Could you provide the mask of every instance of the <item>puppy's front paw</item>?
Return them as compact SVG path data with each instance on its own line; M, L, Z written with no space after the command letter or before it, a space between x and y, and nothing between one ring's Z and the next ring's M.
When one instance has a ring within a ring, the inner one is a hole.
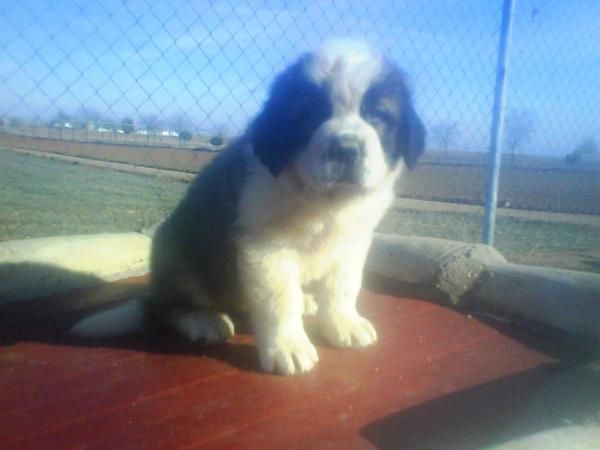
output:
M310 341L303 329L301 332L280 334L265 345L259 346L259 351L262 368L268 372L274 372L286 375L293 375L299 373L303 373L311 370L318 360L318 355L316 349Z
M370 345L377 341L377 334L375 329L369 321L357 313L343 314L332 315L322 318L321 323L321 330L323 334L330 343L339 347L362 347Z

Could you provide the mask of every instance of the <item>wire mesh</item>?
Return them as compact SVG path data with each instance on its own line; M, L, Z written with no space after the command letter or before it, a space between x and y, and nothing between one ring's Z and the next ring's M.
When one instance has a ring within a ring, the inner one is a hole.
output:
M167 213L185 187L158 177L141 183L147 195L131 195L132 174L100 175L97 170L69 180L70 170L89 170L89 159L110 162L118 170L142 166L158 174L185 181L243 128L265 99L271 78L298 55L332 37L349 36L366 39L406 70L414 90L416 102L429 130L428 150L419 168L402 180L398 187L400 208L393 208L380 227L384 231L480 241L486 158L488 148L502 1L441 0L431 1L217 1L203 2L126 0L98 2L53 0L26 0L4 4L0 19L0 148L22 150L19 154L2 151L4 172L0 240L77 231L103 231L146 226ZM498 198L497 247L515 261L600 272L600 127L600 60L598 56L600 2L585 0L569 5L557 0L521 0L516 4L507 83L502 165ZM59 183L64 196L33 192L32 178L48 184ZM105 181L107 190L94 194L84 181L91 178ZM61 158L61 162L32 160L31 151ZM32 211L46 210L47 219L35 218ZM105 209L115 212L103 218Z

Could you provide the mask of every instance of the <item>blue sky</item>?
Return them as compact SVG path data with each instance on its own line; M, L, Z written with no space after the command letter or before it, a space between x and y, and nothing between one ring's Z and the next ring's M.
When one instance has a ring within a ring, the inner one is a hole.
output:
M113 1L22 0L3 7L0 17L0 114L48 119L61 110L74 115L84 107L117 120L130 114L141 124L140 116L158 116L167 124L182 116L195 130L238 132L263 103L270 79L297 55L330 37L349 36L366 38L389 55L410 75L418 108L430 127L448 120L456 123L460 133L452 147L473 150L486 150L488 145L501 0L461 0L211 1ZM517 0L508 78L507 111L524 110L532 117L536 128L525 150L530 153L567 154L584 136L600 137L600 1Z

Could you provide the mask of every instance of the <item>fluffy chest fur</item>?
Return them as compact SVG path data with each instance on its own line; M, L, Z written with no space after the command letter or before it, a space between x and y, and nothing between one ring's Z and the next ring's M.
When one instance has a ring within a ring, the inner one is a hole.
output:
M299 269L299 276L303 284L322 278L331 268L345 258L355 257L355 244L368 247L372 233L391 201L393 184L396 174L383 182L379 190L357 197L330 197L304 192L300 197L296 193L296 179L292 170L276 178L271 177L260 163L250 153L246 152L248 172L245 187L240 198L238 218L236 225L241 251L254 254L251 259L258 260L277 255L282 259L293 261Z

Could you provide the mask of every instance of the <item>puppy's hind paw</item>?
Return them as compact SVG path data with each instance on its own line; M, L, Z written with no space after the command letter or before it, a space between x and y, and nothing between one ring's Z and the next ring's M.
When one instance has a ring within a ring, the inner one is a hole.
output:
M172 322L179 333L188 338L191 342L202 341L206 344L213 344L226 341L235 334L235 330L234 325L228 314L198 311L193 311L187 313L178 315Z

